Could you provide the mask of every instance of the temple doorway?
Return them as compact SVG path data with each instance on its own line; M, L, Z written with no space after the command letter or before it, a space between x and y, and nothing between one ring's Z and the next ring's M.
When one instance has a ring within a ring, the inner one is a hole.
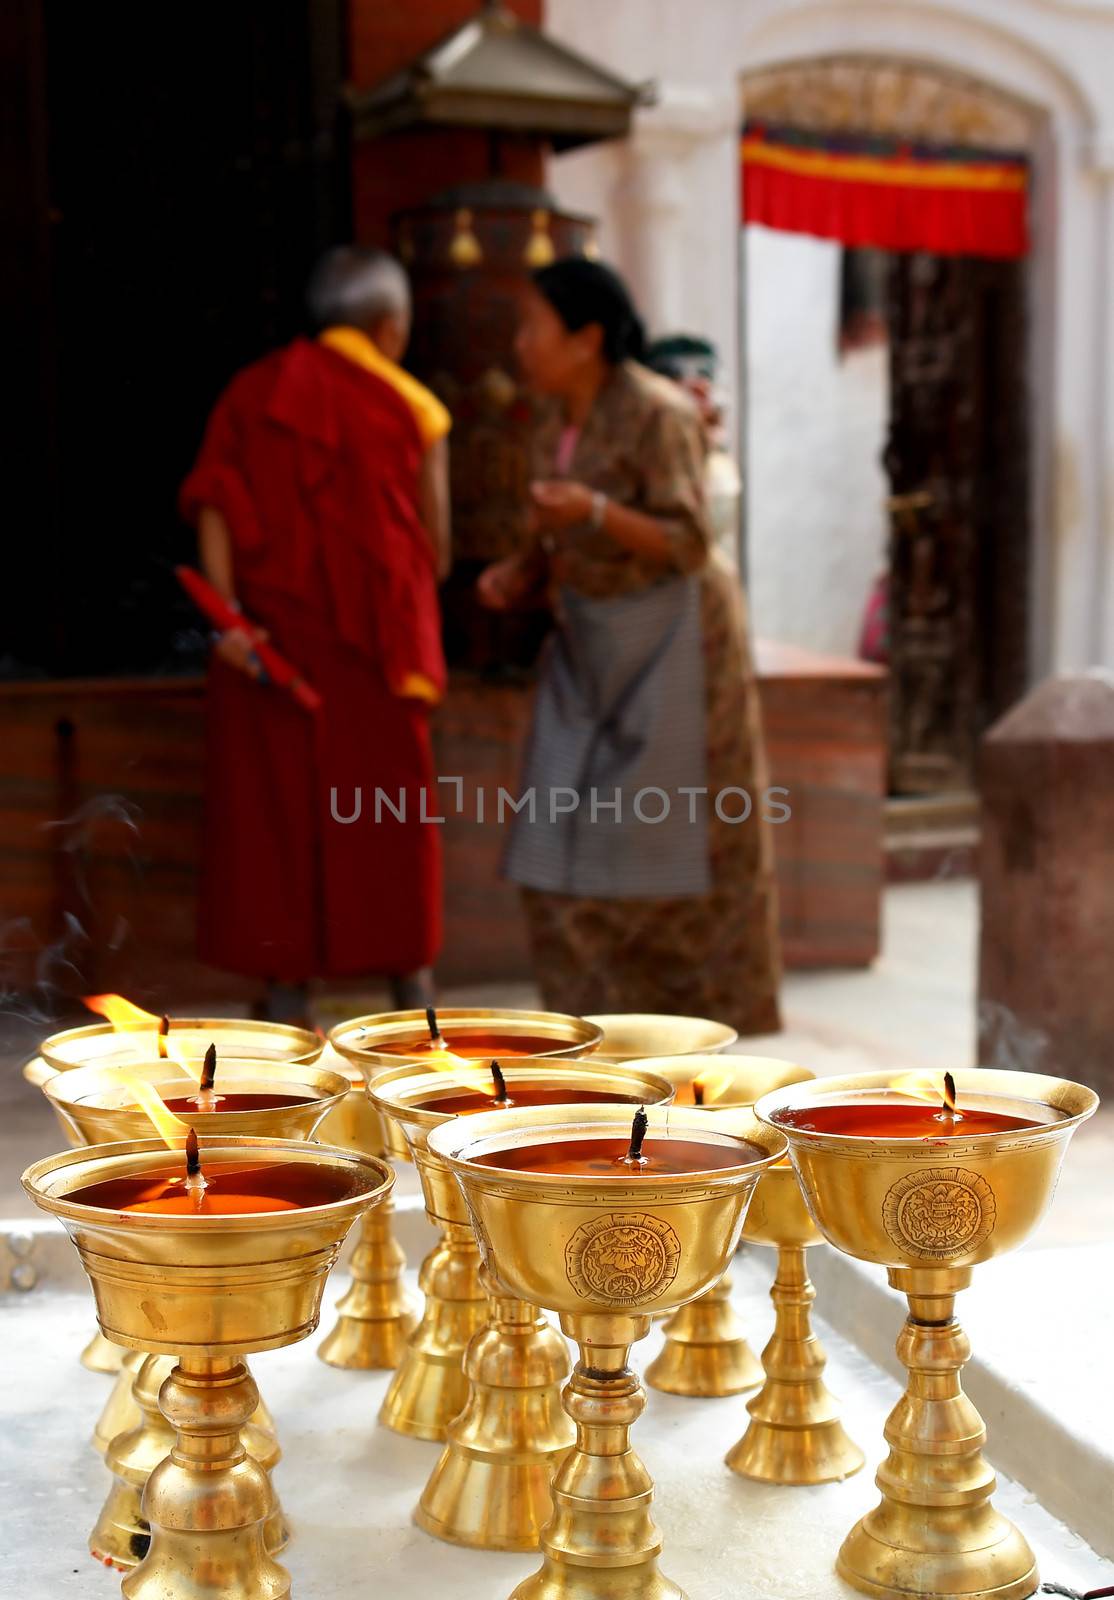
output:
M879 596L885 595L885 649L890 669L890 792L896 796L952 796L972 790L977 739L1027 687L1030 631L1032 467L1030 433L1027 225L1029 159L1037 128L1030 109L980 84L928 68L847 59L765 71L744 80L744 199L743 264L748 572L758 631L838 654L857 654L867 618L877 624Z

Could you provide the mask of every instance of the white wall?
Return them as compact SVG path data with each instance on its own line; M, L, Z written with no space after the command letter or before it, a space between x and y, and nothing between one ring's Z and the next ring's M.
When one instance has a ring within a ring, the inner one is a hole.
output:
M547 25L555 35L632 80L657 80L660 104L638 116L633 139L617 147L581 152L552 162L550 181L560 199L609 218L604 247L637 286L652 324L700 328L725 350L729 385L738 382L738 137L745 72L843 54L911 59L960 71L1020 97L1043 115L1047 132L1037 152L1031 383L1036 476L1032 675L1114 663L1114 148L1114 0L605 0L547 0Z
M884 562L887 521L882 505L889 485L879 462L888 414L888 353L883 345L840 356L837 348L840 248L832 243L752 226L746 234L747 517L751 614L756 634L828 652L854 655L867 592Z

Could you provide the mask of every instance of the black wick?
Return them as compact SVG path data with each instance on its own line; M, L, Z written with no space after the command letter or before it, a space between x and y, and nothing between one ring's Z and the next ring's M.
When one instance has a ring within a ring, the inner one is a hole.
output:
M945 1094L945 1108L952 1113L957 1110L957 1102L954 1078L950 1072L945 1072L944 1076Z
M187 1135L186 1144L186 1167L187 1179L201 1177L201 1165L200 1154L196 1130L191 1127Z
M704 1107L704 1087L697 1079L692 1083L693 1099L693 1104L697 1107Z
M217 1058L215 1043L210 1043L205 1054L202 1072L199 1087L200 1091L211 1091L214 1086Z
M160 1019L157 1032L158 1036L158 1049L160 1058L164 1058L168 1055L166 1040L170 1030L170 1023L168 1015L163 1015Z
M441 1042L441 1037L435 1008L431 1005L425 1008L425 1013L431 1040L435 1044Z
M649 1127L648 1117L644 1108L640 1107L633 1116L630 1143L624 1161L628 1164L635 1165L640 1164L648 1158L643 1157L642 1148Z
M505 1077L499 1062L493 1059L490 1063L490 1068L496 1092L496 1099L502 1102L507 1102L509 1098Z

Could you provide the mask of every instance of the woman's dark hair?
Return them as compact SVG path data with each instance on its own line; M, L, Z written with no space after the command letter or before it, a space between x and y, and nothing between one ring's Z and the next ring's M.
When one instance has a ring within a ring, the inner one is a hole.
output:
M602 330L602 353L608 362L615 364L627 359L642 360L646 349L645 330L626 285L616 272L604 264L581 257L565 257L533 273L533 284L550 304L570 332L576 332L588 325L599 324Z

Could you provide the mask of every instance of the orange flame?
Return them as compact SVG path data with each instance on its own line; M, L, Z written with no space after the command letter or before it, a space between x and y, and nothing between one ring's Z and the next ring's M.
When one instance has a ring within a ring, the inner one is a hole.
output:
M118 994L102 994L83 997L83 1004L89 1009L112 1023L116 1028L158 1025L160 1019L154 1014L139 1007Z
M180 1148L191 1127L169 1110L154 1087L143 1078L124 1067L113 1069L114 1078L122 1079L126 1083L136 1102L145 1112L159 1135L170 1149Z
M954 1081L950 1073L944 1073L943 1082L935 1075L925 1072L915 1072L897 1076L890 1085L892 1089L913 1099L943 1107L953 1112L957 1109L956 1104Z
M488 1068L480 1066L475 1060L457 1055L446 1047L430 1049L422 1054L421 1065L451 1075L461 1086L495 1099L497 1091L492 1074Z
M693 1080L693 1104L710 1106L718 1102L731 1087L735 1075L731 1066L708 1067Z

